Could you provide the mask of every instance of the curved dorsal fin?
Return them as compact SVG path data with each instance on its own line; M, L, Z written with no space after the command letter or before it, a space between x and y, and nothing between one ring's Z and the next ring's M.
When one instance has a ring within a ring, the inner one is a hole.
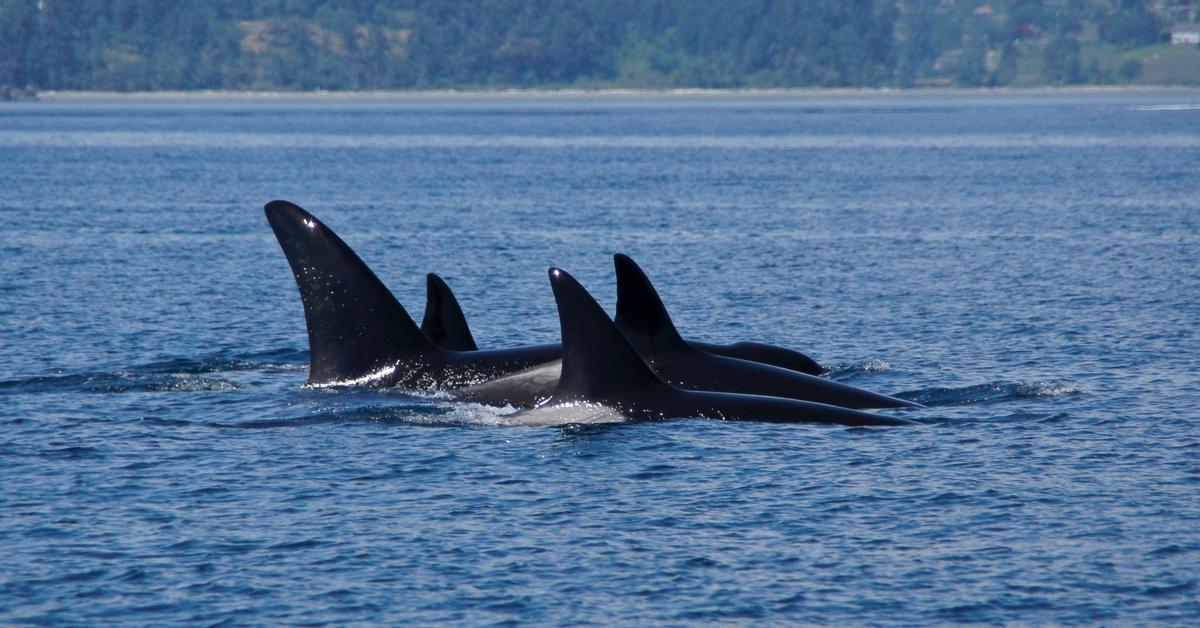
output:
M420 329L436 346L455 351L474 351L478 349L458 301L448 285L436 274L430 272L427 276L427 299L422 323Z
M357 379L371 375L396 364L437 350L424 336L408 314L386 287L367 266L336 234L308 212L287 201L276 200L265 205L265 214L291 267L299 289L304 309L310 346L310 385Z
M677 331L657 292L643 271L630 257L617 253L614 257L617 281L617 307L614 322L621 332L637 344L646 343L660 350L681 350L690 348Z
M550 268L549 275L559 314L562 338L562 372L553 398L562 401L615 402L627 396L628 391L667 386L651 370L588 292L569 273L557 268Z

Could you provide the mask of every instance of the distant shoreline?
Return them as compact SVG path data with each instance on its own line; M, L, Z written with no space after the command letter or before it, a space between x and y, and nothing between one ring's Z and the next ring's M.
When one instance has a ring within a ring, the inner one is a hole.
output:
M243 102L288 100L293 101L368 101L389 102L455 100L588 100L652 98L659 99L812 98L926 96L967 97L990 96L1030 96L1171 93L1175 94L1200 93L1200 87L1178 86L1064 86L1060 87L998 88L807 88L783 89L604 89L591 90L575 89L548 90L544 89L381 91L281 91L219 90L129 92L48 90L36 93L37 100L43 102L70 102L93 101L132 102L138 101L165 102Z

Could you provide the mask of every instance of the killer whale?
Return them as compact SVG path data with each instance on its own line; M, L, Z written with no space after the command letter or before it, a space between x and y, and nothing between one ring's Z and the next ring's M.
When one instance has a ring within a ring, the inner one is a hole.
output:
M683 339L678 332L657 291L639 265L630 256L618 253L614 255L617 287L617 305L614 323L633 343L635 347L663 343L673 348L680 343L693 349L712 354L766 364L812 375L819 375L826 370L810 357L798 351L756 342L742 342L726 345Z
M654 339L668 329L674 333L674 326L656 290L643 271L629 256L617 253L614 257L618 294L616 324L626 335L639 338L639 344L653 343ZM453 292L445 282L435 274L427 275L427 305L421 328L434 343L445 348L463 351L473 350L477 348L463 312ZM688 346L708 353L767 364L812 375L820 375L826 370L810 357L798 351L758 342L740 342L726 345L690 340L685 340Z
M853 409L923 407L918 403L868 391L835 381L751 361L710 354L691 348L660 352L655 348L637 350L646 363L665 382L685 390L737 393L795 399ZM451 395L460 400L498 406L528 407L539 404L553 395L562 373L562 358L451 391Z
M291 267L301 295L310 346L309 385L350 384L444 390L461 399L492 405L531 406L553 394L562 364L551 361L562 352L559 345L541 345L488 351L454 351L438 347L425 336L382 282L334 232L305 210L287 201L273 201L265 206L266 215ZM644 355L664 379L683 388L772 395L856 408L914 406L920 405L796 372L687 348L676 333L648 346L655 352ZM667 348L668 340L682 346Z
M558 347L535 346L481 351L452 351L433 344L424 334L392 294L350 247L313 215L288 201L276 200L265 204L264 212L292 270L303 304L310 349L309 385L364 384L432 389L450 389L488 381L556 358Z
M657 292L641 270L628 256L619 254L614 257L618 280L617 313L612 322L656 374L667 382L684 389L739 393L791 398L856 409L904 407L921 407L918 403L872 392L809 374L772 365L709 352L681 338ZM455 391L457 398L493 405L529 406L551 396L561 369L561 362L552 362Z
M687 390L671 385L655 374L631 343L585 289L565 271L551 267L549 277L559 312L563 351L561 375L552 396L537 407L510 415L514 422L530 425L553 425L569 423L661 420L688 417L786 423L825 423L855 426L884 426L913 424L903 419L867 413L852 409L792 399L742 394Z

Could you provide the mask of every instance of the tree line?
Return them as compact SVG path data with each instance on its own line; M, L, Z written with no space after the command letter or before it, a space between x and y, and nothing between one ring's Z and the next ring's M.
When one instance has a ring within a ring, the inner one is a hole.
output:
M1035 83L1103 82L1131 77L1105 75L1081 57L1081 41L1119 50L1161 42L1171 17L1145 0L743 0L734 3L703 0L263 0L253 3L225 0L0 0L0 85L10 88L99 90L222 89L344 90L537 87L766 87L909 86L917 84L1002 85L1013 83L1022 67L1038 67ZM1171 0L1169 7L1192 6L1188 0Z

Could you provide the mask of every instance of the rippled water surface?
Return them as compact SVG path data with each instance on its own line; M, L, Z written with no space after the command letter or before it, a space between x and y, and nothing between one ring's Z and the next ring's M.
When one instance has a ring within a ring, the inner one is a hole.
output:
M257 102L43 102L0 107L0 623L604 623L815 622L1197 623L1200 619L1200 342L1200 91L1118 95L952 95ZM424 308L423 273L440 272L458 292L481 346L499 347L557 340L557 320L544 269L553 263L569 270L612 307L612 252L628 252L646 268L686 337L719 342L758 340L799 348L831 367L832 378L927 404L898 414L922 422L914 428L868 429L687 420L586 428L511 428L501 411L407 391L302 388L308 359L303 316L294 282L260 209L274 197L292 200L317 214L354 246L415 316Z

